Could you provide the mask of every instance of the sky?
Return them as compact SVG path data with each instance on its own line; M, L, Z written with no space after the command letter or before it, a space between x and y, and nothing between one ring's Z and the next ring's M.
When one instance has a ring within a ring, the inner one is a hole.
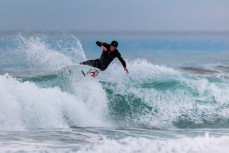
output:
M229 0L0 0L0 31L72 31L107 32L118 31L123 32L128 31L132 32L165 31L185 31L198 32L205 31L220 32L229 31Z

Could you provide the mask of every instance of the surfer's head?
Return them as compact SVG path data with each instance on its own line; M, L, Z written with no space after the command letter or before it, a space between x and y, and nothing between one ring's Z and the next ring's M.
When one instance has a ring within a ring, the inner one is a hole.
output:
M113 50L117 49L118 45L118 42L114 40L111 42L110 49L110 51L115 51Z
M114 40L111 42L111 46L115 47L116 49L118 46L118 42Z

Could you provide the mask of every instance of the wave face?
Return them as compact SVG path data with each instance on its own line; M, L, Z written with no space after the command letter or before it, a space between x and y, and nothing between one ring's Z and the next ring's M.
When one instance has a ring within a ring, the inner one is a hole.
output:
M228 105L229 99L228 92L229 94L228 81L215 77L197 77L199 76L185 74L181 72L167 67L154 65L151 63L144 60L134 60L136 61L129 62L131 75L125 78L124 74L117 74L118 65L112 65L110 70L105 78L110 78L102 83L105 89L108 94L110 115L116 122L122 125L130 124L130 125L151 127L160 128L195 128L204 127L208 128L217 127L228 127Z
M65 74L62 68L68 65L76 64L86 59L82 46L79 40L73 36L64 36L52 38L45 36L27 36L17 35L15 36L8 36L1 40L1 53L0 98L1 104L0 119L0 130L12 130L42 128L83 127L105 127L109 126L114 127L140 127L165 129L170 128L219 128L228 127L229 119L228 115L229 109L229 84L228 80L217 76L200 76L190 73L184 73L183 71L161 65L155 65L144 59L126 60L130 74L126 75L118 61L113 62L105 72L101 72L99 76L95 79L89 79L78 81L75 76Z

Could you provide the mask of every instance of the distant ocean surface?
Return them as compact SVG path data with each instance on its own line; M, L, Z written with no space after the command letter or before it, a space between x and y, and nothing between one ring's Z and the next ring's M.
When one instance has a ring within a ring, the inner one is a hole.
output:
M229 147L229 35L206 35L96 35L81 35L65 33L53 34L31 34L18 33L14 34L0 34L0 152L21 152L41 152L50 153L54 152L103 153L228 153ZM102 50L95 44L96 40L110 43L113 39L119 42L119 50L126 62L130 73L126 74L117 58L111 64L106 71L101 72L95 79L88 79L77 81L76 76L64 74L63 68L86 60L98 58Z

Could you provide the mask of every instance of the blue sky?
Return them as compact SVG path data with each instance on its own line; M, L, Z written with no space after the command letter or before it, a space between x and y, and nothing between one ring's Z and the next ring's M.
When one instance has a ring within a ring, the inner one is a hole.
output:
M8 30L6 31L15 30L25 30L29 31L38 30L77 31L100 31L98 32L107 31L229 31L229 0L0 0L0 31Z

